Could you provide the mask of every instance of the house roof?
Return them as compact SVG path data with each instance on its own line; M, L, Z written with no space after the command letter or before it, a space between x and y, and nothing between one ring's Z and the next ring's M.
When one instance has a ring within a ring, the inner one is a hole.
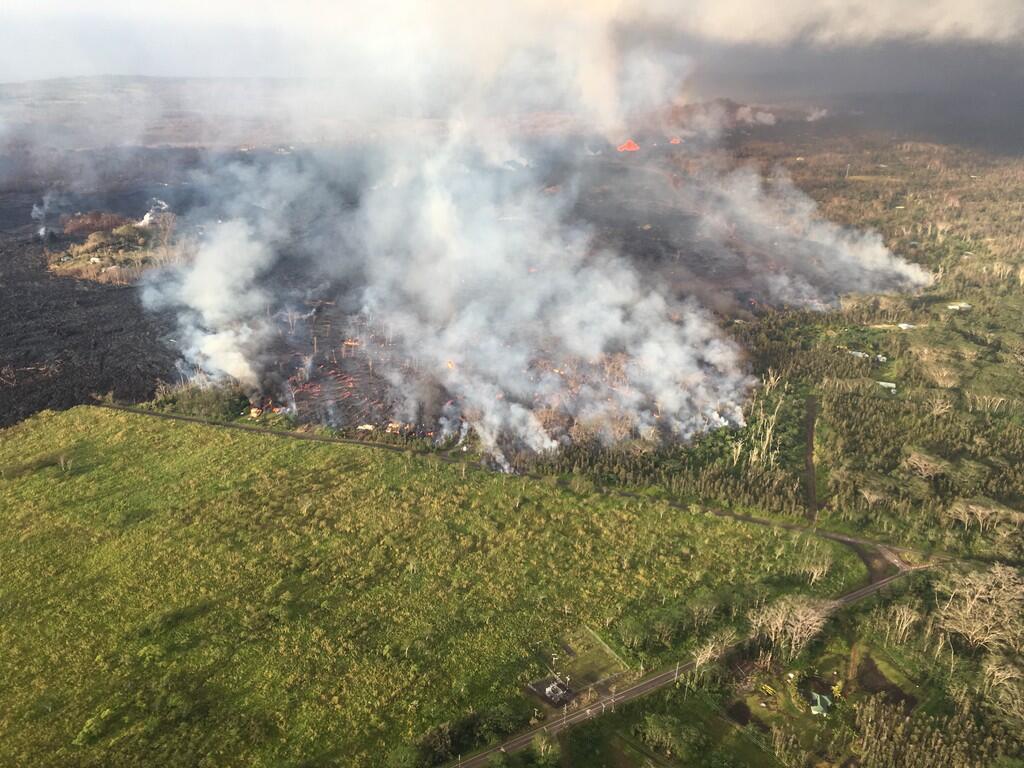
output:
M812 692L811 695L812 703L810 708L812 713L818 715L823 715L827 713L832 704L832 699L828 695Z

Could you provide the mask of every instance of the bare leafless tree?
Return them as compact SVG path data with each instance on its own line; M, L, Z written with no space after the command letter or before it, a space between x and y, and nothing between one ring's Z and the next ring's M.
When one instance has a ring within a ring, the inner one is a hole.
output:
M908 639L910 631L921 621L922 616L918 606L905 602L900 602L891 606L886 615L886 640L902 645Z
M1024 680L1024 670L1013 659L1003 655L987 655L982 666L986 690L989 691L1001 688L1011 683Z
M755 635L767 640L773 651L779 652L785 660L793 660L817 634L822 630L835 607L835 603L802 595L788 595L751 612L748 616Z
M737 640L736 630L730 627L713 635L696 649L693 659L694 665L694 671L699 673L703 668L723 655Z
M941 628L947 632L961 637L972 647L993 651L1008 650L1019 653L1024 647L1024 579L1015 568L998 563L987 570L949 575L938 584L939 619Z
M947 462L918 450L912 450L904 460L904 465L911 471L926 479L928 479L945 474L947 467Z

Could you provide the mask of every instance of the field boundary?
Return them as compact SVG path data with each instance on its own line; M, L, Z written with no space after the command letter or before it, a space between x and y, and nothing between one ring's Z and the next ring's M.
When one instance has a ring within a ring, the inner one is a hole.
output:
M204 417L150 410L137 407L98 401L91 406L105 409L164 419L192 423L212 427L239 430L254 433L301 440L359 446L401 453L410 452L422 455L435 455L448 461L440 452L427 451L417 448L396 445L374 441L368 441L290 430L280 430L241 423L220 421Z
M597 643L623 667L626 672L632 670L632 666L628 663L594 630L587 624L583 624L584 629L595 639Z

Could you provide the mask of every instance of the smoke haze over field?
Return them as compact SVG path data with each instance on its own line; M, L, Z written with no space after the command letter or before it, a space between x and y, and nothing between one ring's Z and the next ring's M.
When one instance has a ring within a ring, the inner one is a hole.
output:
M855 15L848 4L787 3L770 15L759 5L697 3L684 15L667 3L546 3L529 1L512 4L382 2L369 13L317 3L284 6L184 3L138 11L134 3L99 3L86 15L65 4L10 5L4 13L15 26L52 15L82 31L80 44L62 54L89 62L101 30L134 41L184 33L202 63L214 38L226 45L208 65L219 74L252 60L251 44L275 29L260 66L304 78L247 102L254 84L242 84L229 107L211 90L199 101L178 94L180 109L211 116L229 110L275 121L299 141L344 127L349 152L341 161L317 147L230 163L213 160L191 181L216 203L189 214L203 234L194 260L150 276L143 295L150 306L177 310L184 356L209 373L234 377L253 390L267 385L282 317L293 317L311 300L335 303L361 322L360 345L389 384L397 418L459 432L469 423L493 452L506 442L538 451L581 436L612 440L631 435L683 437L743 420L742 406L751 385L738 347L725 336L692 287L666 283L661 272L602 235L608 218L586 214L590 185L611 188L610 205L634 230L661 205L668 247L681 255L707 243L714 263L698 275L710 295L752 291L772 302L821 307L845 292L918 288L928 275L890 253L877 235L849 232L816 217L813 203L781 176L763 180L759 171L710 162L694 177L679 174L675 160L710 153L722 123L713 112L682 126L668 108L687 103L689 78L699 65L685 43L687 37L774 43L801 37L823 44L891 38L1003 40L1019 33L1023 14L1009 3L979 3L965 16L947 2L920 3L916 14L866 2ZM645 153L680 131L687 144L670 151L618 158L612 147L637 130ZM160 51L137 65L147 72L197 74ZM129 124L141 134L157 119L141 101ZM629 165L642 167L637 195L624 193ZM773 113L748 109L735 119L771 125ZM719 265L732 275L732 283L715 283ZM232 25L241 34L220 37Z

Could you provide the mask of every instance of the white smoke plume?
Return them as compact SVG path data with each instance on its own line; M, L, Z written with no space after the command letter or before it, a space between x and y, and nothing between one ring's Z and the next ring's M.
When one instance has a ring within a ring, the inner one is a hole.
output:
M48 222L54 202L55 195L51 192L46 192L40 202L33 204L31 211L31 218L37 225L37 235L42 239L46 238L48 231Z
M180 342L187 358L198 368L214 376L228 376L249 388L257 388L260 382L257 366L262 344L270 332L264 313L271 299L257 280L273 263L275 257L271 246L256 237L252 227L241 219L213 225L206 234L193 260L162 275L160 280L147 283L143 291L143 302L154 309L173 308L178 310Z
M649 434L658 429L680 436L742 420L739 404L749 383L741 371L738 349L723 338L710 316L689 302L674 305L618 254L595 251L588 229L567 223L574 195L557 191L541 192L534 170L495 156L485 169L465 167L465 135L459 135L434 154L401 159L393 170L398 186L382 185L364 200L357 221L361 253L367 254L364 312L387 323L417 370L455 397L487 444L494 445L501 434L515 433L532 449L553 448L555 435L539 423L536 412L555 408L574 422L598 424L606 432L609 424L623 418L634 430ZM407 417L416 421L424 416L414 396L407 398ZM602 369L613 359L622 360L621 370L610 376Z
M719 242L733 240L743 245L738 252L744 260L751 284L773 303L799 306L820 307L835 300L842 293L880 293L912 290L926 285L932 279L926 270L895 255L885 246L878 232L864 232L843 228L819 216L814 202L796 188L788 176L778 171L765 180L757 170L745 168L721 176L702 205L701 234Z
M426 85L438 90L406 104L409 113L439 116L361 143L367 155L357 169L313 153L303 159L214 168L200 183L220 192L222 224L210 225L194 261L153 277L145 293L149 305L178 308L187 357L206 371L260 387L274 340L274 314L305 294L344 302L366 322L368 349L375 329L383 329L392 343L374 351L376 370L389 381L398 418L458 430L468 423L496 455L505 443L541 451L583 434L610 440L632 435L682 437L743 420L742 406L752 382L743 369L741 352L697 301L596 236L599 224L578 215L587 133L621 138L623 129L682 99L691 62L651 25L655 4L643 11L611 2L586 7L528 2L514 8L451 3L428 11L397 4L423 23L379 28L348 52L360 70L400 82L400 94ZM706 176L679 196L698 216L698 233L724 249L736 237L746 244L738 257L771 300L818 307L844 291L916 287L927 277L891 254L877 236L849 233L816 217L813 203L784 180L742 171ZM373 113L382 103L375 95L340 89L333 107L377 127L402 121ZM555 136L538 114L569 115L571 129ZM679 251L691 246L682 230L673 237ZM396 9L386 2L372 27ZM481 22L495 34L478 34ZM416 60L409 51L433 54Z

